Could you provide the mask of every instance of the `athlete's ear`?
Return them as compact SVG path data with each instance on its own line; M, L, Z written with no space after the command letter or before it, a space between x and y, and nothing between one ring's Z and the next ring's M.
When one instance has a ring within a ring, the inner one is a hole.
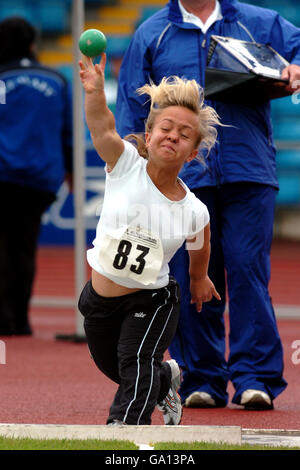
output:
M148 146L151 138L151 133L147 132L145 134L145 139L146 147Z
M198 149L194 149L191 153L186 159L186 162L189 162L193 160L198 154Z

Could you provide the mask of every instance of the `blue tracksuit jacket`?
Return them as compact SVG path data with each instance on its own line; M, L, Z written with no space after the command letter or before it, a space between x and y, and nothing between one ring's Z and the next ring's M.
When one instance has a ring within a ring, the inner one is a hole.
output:
M190 79L195 79L204 87L206 62L210 39L212 34L261 43L270 45L289 62L300 65L300 30L281 17L274 11L265 9L231 0L220 0L223 18L211 26L205 35L200 29L189 23L183 23L177 0L170 0L168 4L140 26L125 56L120 73L116 119L118 132L123 136L130 133L144 130L144 121L150 108L144 104L146 98L137 96L135 90L151 79L157 84L164 76L177 75ZM255 108L207 101L217 110L223 124L229 124L233 127L218 128L218 143L207 159L207 166L201 165L196 160L186 164L180 176L191 189L195 188L242 181L254 182L277 186L275 155L269 101Z
M56 193L64 178L65 169L71 170L72 123L71 96L69 86L63 76L51 69L45 67L34 61L25 58L19 61L0 66L0 78L3 92L0 107L0 180L54 193Z

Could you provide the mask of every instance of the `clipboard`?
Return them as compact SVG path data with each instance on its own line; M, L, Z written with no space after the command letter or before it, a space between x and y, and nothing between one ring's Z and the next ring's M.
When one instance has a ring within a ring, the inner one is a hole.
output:
M270 100L290 95L291 93L286 91L286 86L289 82L281 79L282 70L290 64L269 45L266 45L213 35L211 41L209 50L205 75L205 98L210 100L227 102L247 105L252 106Z

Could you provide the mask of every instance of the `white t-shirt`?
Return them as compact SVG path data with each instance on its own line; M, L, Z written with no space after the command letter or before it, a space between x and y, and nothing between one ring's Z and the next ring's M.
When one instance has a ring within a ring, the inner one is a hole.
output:
M93 244L94 247L87 252L87 259L90 266L96 271L120 285L131 288L155 289L166 286L169 281L169 270L168 263L187 238L191 238L199 234L194 243L189 243L189 249L200 249L203 242L203 229L209 221L209 215L206 207L187 187L182 181L178 179L186 191L185 197L179 201L172 201L162 194L152 181L147 171L147 160L141 157L134 145L124 140L125 149L112 171L106 173L106 180L104 201Z

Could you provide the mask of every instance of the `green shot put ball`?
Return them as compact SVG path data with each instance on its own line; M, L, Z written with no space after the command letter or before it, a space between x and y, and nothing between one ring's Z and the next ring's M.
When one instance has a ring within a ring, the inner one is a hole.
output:
M79 42L79 48L82 53L86 56L91 57L95 57L103 53L106 49L107 41L105 35L100 31L96 29L90 29L83 32L80 37Z

